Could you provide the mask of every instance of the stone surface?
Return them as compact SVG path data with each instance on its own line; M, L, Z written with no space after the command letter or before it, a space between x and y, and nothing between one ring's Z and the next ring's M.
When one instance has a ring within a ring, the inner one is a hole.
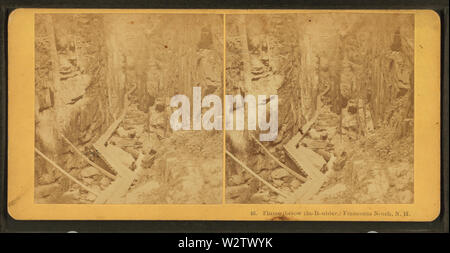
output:
M347 188L345 184L339 183L319 193L318 197L317 198L321 200L326 199L324 198L334 197L338 194L345 191Z
M44 174L40 177L39 178L38 183L41 185L47 185L55 182L56 181L56 177L52 174L54 173L46 173Z
M278 187L282 186L284 182L283 181L283 180L278 179L274 179L273 182L274 185Z
M104 187L106 187L110 184L111 180L109 178L105 177L103 177L100 181L100 185Z
M46 185L38 186L35 189L35 197L38 198L44 198L49 196L53 193L60 187L59 184L55 183L54 183Z
M81 177L85 178L88 177L92 177L92 176L100 174L100 172L95 168L91 166L87 167L83 169L82 169L80 173Z
M250 201L253 203L265 203L269 201L270 199L270 195L268 191L261 191L256 193L251 196Z
M120 128L117 128L116 132L119 137L126 138L128 137L128 132L124 129L122 127L118 127Z
M94 179L89 177L84 177L83 179L82 177L82 182L88 185L92 184L94 181Z
M296 164L300 168L307 173L308 177L319 177L323 176L320 171L326 163L325 159L321 155L301 145L296 146L301 138L301 134L300 132L292 138L284 147L287 152L289 156Z
M291 187L296 188L298 188L301 184L301 182L299 180L295 179L290 182Z
M400 203L404 204L408 203L412 203L413 201L413 195L414 197L413 193L409 190L405 190L405 191L400 192L398 195Z
M241 175L240 174L236 174L232 176L231 179L230 179L233 184L238 185L243 184L245 182L245 178Z
M88 193L86 197L86 199L90 201L94 201L96 199L96 195L92 193Z
M80 193L78 189L74 189L76 190L71 190L66 192L61 196L64 198L66 198L74 200L79 200L81 196L80 197Z
M285 177L290 176L289 171L288 173L285 169L281 168L280 168L273 170L271 174L272 178L276 179L280 179Z
M226 189L227 196L232 199L248 194L250 187L249 185L245 184L241 185L228 187Z

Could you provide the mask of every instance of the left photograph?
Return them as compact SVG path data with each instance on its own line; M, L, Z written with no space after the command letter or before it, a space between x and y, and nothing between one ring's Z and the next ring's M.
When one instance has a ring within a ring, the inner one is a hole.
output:
M201 87L201 96L212 94L222 97L223 90L223 15L214 14L35 14L35 124L34 203L65 204L222 204L223 144L223 132L218 130L206 131L184 130L175 132L170 125L171 114L178 108L171 106L171 97L181 93L193 101L193 87Z

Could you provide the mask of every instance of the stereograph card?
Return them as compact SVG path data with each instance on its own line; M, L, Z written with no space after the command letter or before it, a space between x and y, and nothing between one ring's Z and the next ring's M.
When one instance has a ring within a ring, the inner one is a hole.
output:
M281 220L304 221L433 221L440 213L440 18L435 12L426 10L146 10L67 9L16 9L8 19L8 213L16 220Z

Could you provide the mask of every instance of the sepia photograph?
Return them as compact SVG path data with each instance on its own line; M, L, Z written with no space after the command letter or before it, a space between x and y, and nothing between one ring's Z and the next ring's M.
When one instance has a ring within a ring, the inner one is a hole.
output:
M386 13L368 14L345 13L234 14L226 16L226 94L237 96L229 108L236 114L245 112L245 119L239 118L249 127L242 131L226 131L226 203L261 204L285 204L289 203L308 204L402 204L414 202L414 15ZM258 99L258 118L263 117L263 123L268 118L277 117L272 141L262 141L259 136L265 129L250 130L254 119L251 110L255 105L250 98L256 94L277 97L274 101L267 99L267 111L274 106L277 114L259 113L260 103Z
M434 11L426 10L173 9L24 9L13 10L8 19L8 92L7 213L16 220L251 221L384 221L420 222L433 221L440 215L442 206L441 111L441 21Z
M209 14L132 14L35 14L35 199L35 203L66 204L217 204L222 202L223 135L222 131L175 131L171 128L170 117L176 108L170 106L172 96L180 94L192 99L194 87L198 87L204 96L210 94L223 95L223 15Z

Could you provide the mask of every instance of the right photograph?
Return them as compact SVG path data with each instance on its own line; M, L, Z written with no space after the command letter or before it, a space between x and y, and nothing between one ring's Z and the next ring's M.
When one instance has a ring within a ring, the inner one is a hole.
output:
M235 124L245 122L244 130L226 126L226 204L373 204L409 204L414 202L414 15L386 13L329 13L245 14L226 15L226 95L235 99L227 99L225 107L231 111ZM261 135L270 132L269 137L262 140ZM257 104L258 110L256 118L254 111Z

